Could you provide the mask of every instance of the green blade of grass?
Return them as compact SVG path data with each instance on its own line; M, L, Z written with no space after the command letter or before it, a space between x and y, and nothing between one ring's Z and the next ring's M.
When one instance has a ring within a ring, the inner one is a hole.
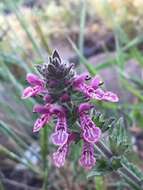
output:
M22 157L20 157L16 154L9 150L5 147L1 145L0 146L0 155L4 156L8 158L9 158L9 159L22 164L26 166L28 168L33 172L41 176L43 176L43 175L40 170L40 169L36 167L38 166L36 166L24 161L24 160L20 158Z
M18 82L14 75L12 74L8 67L8 66L3 63L1 63L5 72L7 75L5 75L13 85L14 85L17 90L18 95L20 95L20 97L21 97L23 90L24 89L22 84ZM33 99L29 99L26 103L26 105L27 105L31 107L37 102Z
M72 47L76 53L79 57L81 61L81 63L83 63L91 75L94 75L92 76L96 75L97 72L96 71L95 67L87 61L84 57L80 52L79 50L70 38L67 38Z
M34 25L35 31L36 31L39 38L44 48L46 49L47 53L51 54L52 52L47 41L46 37L45 37L42 29L40 23L36 20L34 20Z
M4 52L0 52L0 61L5 62L5 64L10 65L10 66L13 65L17 65L21 68L25 70L27 73L32 71L31 70L27 65L27 64L24 63L24 61L16 57L15 55L6 53Z
M80 2L81 4L80 19L80 26L79 41L79 50L82 56L83 55L83 51L85 50L83 50L84 46L84 30L85 26L86 14L86 9L87 5L86 7L86 1L85 0L81 0Z
M17 135L8 125L9 124L7 124L0 120L0 131L7 136L7 137L12 139L17 145L20 149L21 150L25 150L29 149L29 145L23 140L22 139L22 138ZM33 154L38 158L40 157L33 151L35 150L31 150L32 154Z

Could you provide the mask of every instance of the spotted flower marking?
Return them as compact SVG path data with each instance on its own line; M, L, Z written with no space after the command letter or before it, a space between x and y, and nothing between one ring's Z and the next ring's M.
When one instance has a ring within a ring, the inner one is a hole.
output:
M84 168L87 170L91 169L95 164L96 162L96 160L94 156L94 145L85 141L84 140L83 145L81 156L79 160L79 164Z
M54 133L52 133L51 138L51 139L53 143L54 144L60 146L64 145L67 141L69 135L67 131L67 123L66 116L64 110L58 107L55 108L54 107L52 111L54 115L54 112L57 116L57 122L56 124Z
M96 126L90 117L87 112L88 111L91 109L91 105L87 103L82 103L81 105L80 103L79 110L80 125L83 132L83 136L84 140L85 140L90 143L95 143L99 140L101 135L101 131L100 128L96 127Z
M73 87L77 90L81 92L87 97L91 99L94 99L107 101L114 102L118 102L119 100L118 96L114 93L110 91L105 91L100 88L100 86L102 83L102 82L98 76L97 76L92 79L90 84L85 83L85 81L89 80L91 78L88 76L89 75L85 73L85 74L80 75L75 78L73 83Z
M69 148L68 144L66 144L64 145L59 147L56 152L53 153L53 162L55 166L59 168L63 166L64 166L65 160L68 152L68 148Z

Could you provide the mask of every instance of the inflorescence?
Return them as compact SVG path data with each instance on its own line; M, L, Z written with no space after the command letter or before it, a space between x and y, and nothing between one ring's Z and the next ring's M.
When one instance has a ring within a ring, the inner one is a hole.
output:
M43 100L43 105L34 105L33 112L39 113L39 117L36 121L34 125L33 132L37 132L47 124L53 119L56 120L54 130L50 138L54 145L58 146L57 151L53 153L53 162L55 166L60 167L64 165L66 157L68 156L70 144L76 142L79 140L83 140L83 145L80 160L79 158L79 163L83 168L87 169L91 169L95 165L96 161L94 154L94 144L100 140L101 134L101 130L92 120L90 113L94 106L91 104L90 100L94 99L102 101L118 102L118 96L110 91L104 91L101 87L103 83L98 76L91 78L88 73L77 75L74 69L74 65L63 61L60 57L56 50L49 59L49 63L45 63L42 65L38 65L37 69L40 74L40 76L33 74L28 74L26 78L30 86L24 89L22 97L24 99L31 97L40 96ZM72 129L74 125L76 127L76 131Z

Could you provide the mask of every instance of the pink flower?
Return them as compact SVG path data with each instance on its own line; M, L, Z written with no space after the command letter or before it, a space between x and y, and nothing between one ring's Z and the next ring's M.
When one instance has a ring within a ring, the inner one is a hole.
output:
M88 73L84 73L80 75L78 75L76 76L73 82L73 86L76 88L80 88L85 82L85 81L90 79L91 78Z
M34 112L36 112L42 114L40 117L40 118L37 119L34 125L33 132L37 132L47 124L51 119L51 111L50 113L51 104L46 104L45 106L41 105L38 105L34 106L33 111Z
M118 102L119 100L118 96L114 93L109 91L105 91L105 92L100 88L97 89L93 91L88 90L90 91L88 91L88 96L93 99L101 100L113 102Z
M60 146L64 145L67 142L69 134L68 135L67 128L67 123L65 113L63 109L59 107L56 106L55 109L53 106L52 112L57 115L58 119L57 117L57 123L55 127L55 131L53 134L52 132L51 139L53 143L54 144Z
M76 90L77 90L81 92L87 97L93 99L108 101L113 102L118 102L119 100L118 96L114 93L109 91L103 91L100 87L100 86L102 83L102 82L99 77L100 76L97 76L92 79L90 84L86 84L85 82L87 78L88 75L87 74L83 74L78 76L74 79L73 86ZM89 77L88 78L89 80Z
M91 86L95 91L102 83L102 82L99 76L98 75L94 77L93 77L91 81Z
M43 98L43 100L47 103L52 103L52 97L48 94L46 94Z
M94 107L86 102L92 99L103 101L117 102L119 100L117 95L109 91L105 91L101 88L102 82L98 76L91 78L87 72L77 76L73 68L73 65L69 65L68 63L63 61L60 57L57 51L55 50L47 63L45 63L42 65L37 65L37 70L39 71L41 78L34 74L28 74L26 78L30 86L24 89L22 97L24 99L38 95L43 101L43 105L38 105L34 106L33 111L37 113L39 117L36 121L33 128L33 132L37 132L47 124L48 124L53 117L56 122L53 133L51 135L51 140L53 144L58 146L57 151L53 153L53 162L55 166L60 167L64 165L67 156L69 151L69 147L71 142L77 142L82 139L83 143L82 153L79 161L80 165L86 169L90 169L94 166L96 161L94 157L94 144L100 139L101 135L101 131L92 120L89 114L90 110ZM77 122L79 122L81 130L77 130L77 132L72 132L77 129L75 129ZM77 91L84 95L77 97L80 95ZM79 106L79 101L81 103ZM72 127L74 124L74 128Z
M45 105L35 105L33 108L33 112L36 112L42 114L51 114L51 112L52 104L47 104Z
M54 144L60 146L61 146L67 142L69 134L68 135L67 129L67 125L66 116L64 110L61 106L59 106L52 104L47 104L45 105L38 105L34 106L33 111L34 112L36 112L42 114L40 118L37 119L34 125L33 132L37 132L38 131L46 125L51 119L53 115L56 115L57 119L57 122L55 128L55 132L51 134L51 139L53 143Z
M27 74L26 78L30 85L31 84L33 86L37 86L35 85L39 86L43 86L44 85L44 81L37 76L37 75L30 73L28 74Z
M96 162L96 160L94 156L94 145L85 141L84 140L82 151L81 158L79 160L79 164L84 168L87 170L91 169L95 164Z
M50 121L51 117L49 114L44 114L39 118L37 119L35 123L33 128L33 132L37 132L42 128Z
M114 102L118 102L119 100L118 96L114 93L109 91L106 91L104 94L103 98L102 99L107 101Z
M59 168L60 167L64 166L65 160L68 154L69 150L69 146L72 142L76 140L77 136L77 133L73 132L71 132L68 137L68 139L66 143L58 148L56 152L53 153L53 159L52 159L55 166Z
M40 79L37 75L32 74L28 74L26 78L27 78L27 81L32 85L29 87L25 88L23 92L22 97L24 99L34 96L38 95L39 94L44 91L44 81Z
M55 166L59 168L60 167L64 166L65 160L68 152L69 146L68 144L64 144L64 145L59 147L56 152L53 153L53 162Z
M96 126L93 121L92 121L90 117L86 112L90 110L91 109L91 105L87 103L82 103L81 105L80 103L79 110L80 125L83 132L83 136L84 140L85 140L90 143L97 143L95 142L99 141L101 135L101 131L100 128L96 127Z
M70 96L66 93L64 93L60 98L60 99L62 102L66 102L70 101Z

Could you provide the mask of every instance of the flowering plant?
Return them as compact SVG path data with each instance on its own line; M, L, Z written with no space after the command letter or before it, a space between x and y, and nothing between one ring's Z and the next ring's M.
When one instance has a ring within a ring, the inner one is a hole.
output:
M52 55L49 59L49 63L45 63L42 65L37 65L37 69L39 73L39 76L32 74L27 74L27 81L29 82L30 86L25 89L22 96L23 99L38 96L42 98L43 104L34 106L33 111L39 114L39 117L36 121L33 128L33 132L38 132L40 129L45 127L52 119L55 124L53 131L49 139L54 145L58 147L56 152L54 152L52 158L53 164L57 167L61 167L64 165L66 158L69 154L70 150L70 145L75 142L78 147L78 142L82 140L82 149L79 161L80 166L87 170L94 168L88 176L92 176L96 175L96 170L105 173L108 171L112 171L120 169L118 172L126 177L131 177L130 183L133 177L135 182L139 182L139 178L132 175L132 171L128 174L126 168L122 166L128 164L124 154L128 148L127 136L123 127L123 120L121 119L114 123L113 120L107 121L102 118L100 114L95 114L96 108L92 102L93 99L100 101L118 102L119 100L118 96L114 93L110 91L105 91L102 87L103 83L99 76L92 77L87 73L77 75L74 69L74 65L66 62L61 59L57 51L54 51ZM109 133L109 140L111 151L101 140L103 134L108 128L110 128ZM102 153L99 158L95 156L94 150L100 151ZM100 160L96 165L96 159Z

